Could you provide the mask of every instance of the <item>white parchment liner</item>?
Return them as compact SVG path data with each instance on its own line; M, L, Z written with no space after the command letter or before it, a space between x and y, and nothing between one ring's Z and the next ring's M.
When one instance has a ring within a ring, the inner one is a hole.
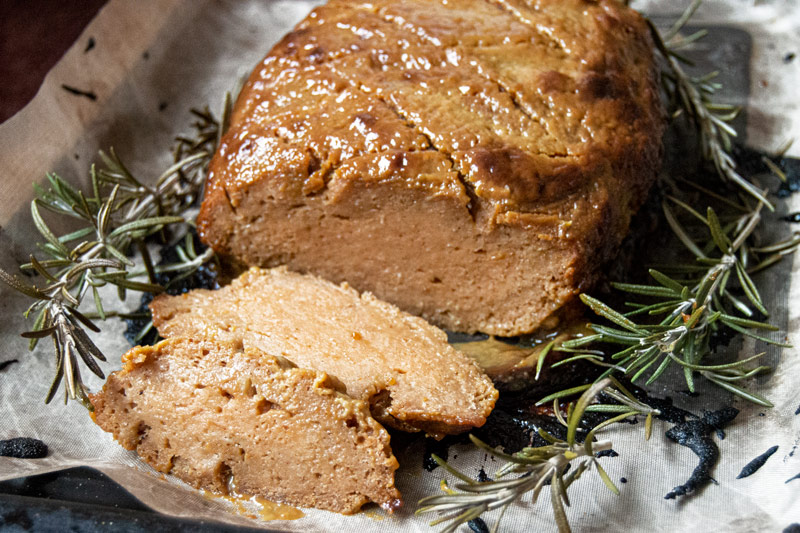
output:
M170 139L187 128L190 106L215 105L285 32L304 16L315 2L283 0L111 0L47 77L35 100L0 128L0 266L12 272L34 249L31 243L40 240L30 221L31 182L42 182L45 173L54 170L74 183L87 184L87 168L98 150L113 146L137 175L154 177L168 164ZM620 425L606 432L621 456L602 460L612 479L628 478L617 497L606 490L596 475L586 475L570 490L572 505L567 512L575 531L779 531L800 519L800 480L784 483L800 471L800 417L793 414L800 404L800 352L768 348L767 362L778 370L751 383L776 404L768 410L734 400L741 413L718 444L723 457L713 474L718 483L689 498L669 501L662 496L686 479L696 464L695 455L663 437L668 425L657 421L652 441L644 445L641 426ZM259 527L300 531L431 531L426 519L412 516L418 498L437 492L442 469L429 473L421 470L421 445L396 451L401 464L396 481L406 500L405 508L391 517L375 510L349 517L309 509L301 520L260 522L222 511L226 502L209 499L172 479L162 480L93 423L78 403L42 405L53 369L52 346L45 341L31 354L18 333L31 326L20 317L27 301L0 285L0 361L15 358L21 361L0 374L0 439L21 436L39 437L50 446L50 457L38 460L0 459L0 480L84 465L99 468L155 510L168 514ZM787 66L782 59L788 52L800 53L800 15L793 0L765 2L719 0L706 2L695 21L746 29L753 38L747 139L755 147L774 150L788 138L800 138L800 58ZM796 257L771 270L759 280L774 320L793 343L800 345L800 258ZM548 501L535 506L523 502L510 509L504 520L506 531L555 531ZM107 373L120 365L118 355L128 349L120 323L110 319L94 339L112 361L102 367ZM484 454L455 446L456 464L469 474L484 466ZM679 13L687 2L644 0L633 4L649 14ZM734 479L745 464L775 444L780 449L753 477ZM731 397L703 387L703 400L708 409L730 404ZM76 96L61 89L62 83L97 93L97 102ZM675 396L679 383L653 393ZM765 348L744 341L742 354ZM799 210L800 197L793 197L787 211ZM96 48L84 53L89 36L95 38ZM88 382L95 391L102 383L92 376ZM124 305L134 308L137 298L133 294ZM789 154L800 154L800 141Z

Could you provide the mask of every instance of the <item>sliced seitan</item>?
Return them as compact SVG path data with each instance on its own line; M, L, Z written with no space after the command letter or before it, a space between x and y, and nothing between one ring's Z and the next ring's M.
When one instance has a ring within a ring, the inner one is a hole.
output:
M272 266L282 264L366 291L449 330L511 336L554 325L575 304L577 294L591 287L627 232L632 214L639 208L659 169L664 115L658 93L658 71L645 19L618 0L334 0L314 10L257 65L236 103L230 127L212 161L198 226L202 239L220 253L230 255L249 265Z
M159 296L150 304L154 324L163 337L182 336L240 341L272 355L284 357L301 367L323 371L340 380L351 397L369 401L375 418L384 423L405 430L422 430L433 434L458 433L483 424L494 405L498 394L491 382L470 359L450 346L443 331L366 293L361 295L346 285L338 286L314 276L296 274L283 267L267 270L253 267L220 290L195 290L179 296Z
M122 446L135 451L158 471L169 473L198 488L226 494L233 485L238 493L261 496L299 506L319 508L350 514L371 500L390 510L400 505L400 494L394 486L394 472L399 466L390 448L388 432L371 417L366 402L353 399L337 390L337 385L324 372L295 368L254 348L242 349L241 344L175 337L151 347L135 347L123 357L124 369L111 375L101 392L91 396L96 424L113 434Z

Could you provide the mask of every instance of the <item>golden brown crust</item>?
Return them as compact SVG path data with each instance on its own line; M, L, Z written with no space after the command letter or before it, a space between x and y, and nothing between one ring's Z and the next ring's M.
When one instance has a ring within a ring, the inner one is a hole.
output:
M352 284L448 328L511 335L530 331L594 282L600 265L612 255L657 173L664 120L657 89L657 74L649 31L640 15L615 0L403 0L354 1L334 0L316 10L280 41L254 71L237 102L231 126L211 164L209 182L197 225L204 240L217 250L251 264L288 266ZM446 212L460 230L451 247L485 251L487 247L524 248L515 262L493 263L475 255L452 253L443 261L482 273L473 279L458 270L435 272L442 261L417 257L392 273L384 266L359 270L359 246L352 240L338 239L342 257L319 259L299 241L323 234L327 240L351 229L303 218L306 207L322 217L349 217L375 229L368 238L384 260L399 266L405 260L386 251L401 245L431 254L420 246L443 246L446 239L392 241L388 221L394 208L405 207L408 227L418 218L437 232L440 221L425 198L436 198L434 208ZM493 282L504 272L525 268L542 269L539 278L521 273L507 284ZM418 267L443 283L438 287L412 279ZM468 283L482 294L483 307L458 287ZM387 211L387 217L370 211L352 214L365 205ZM552 255L557 279L543 263ZM282 224L296 214L297 224Z
M351 399L337 390L337 384L324 373L296 368L255 349L243 350L240 344L174 337L151 347L136 347L123 356L123 369L110 375L101 392L90 396L94 409L93 419L101 428L112 433L123 447L135 451L159 472L170 473L196 487L225 494L235 487L237 494L261 496L290 504L331 510L347 514L354 512L371 500L391 510L400 504L400 494L394 486L394 471L399 467L390 449L388 432L370 416L366 402Z

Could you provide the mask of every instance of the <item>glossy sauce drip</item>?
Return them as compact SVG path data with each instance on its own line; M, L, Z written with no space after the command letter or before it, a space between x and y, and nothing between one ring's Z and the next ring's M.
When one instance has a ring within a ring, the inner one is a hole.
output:
M259 496L248 496L240 494L235 491L235 486L231 479L228 484L229 491L228 496L207 491L203 491L204 497L209 500L220 499L224 500L232 504L235 512L239 515L256 520L260 519L264 521L279 520L295 520L305 516L301 510L288 505L268 500Z
M386 514L378 510L372 509L368 509L370 510L362 511L362 515L374 521L382 521L388 518Z
M267 500L258 496L254 496L251 500L261 506L261 510L259 512L259 517L263 520L295 520L305 516L303 512L297 508L287 505Z

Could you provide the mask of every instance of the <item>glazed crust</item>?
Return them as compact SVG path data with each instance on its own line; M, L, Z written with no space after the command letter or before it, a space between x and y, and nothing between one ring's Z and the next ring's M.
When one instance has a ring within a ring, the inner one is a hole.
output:
M353 285L451 330L515 335L546 326L596 281L600 267L613 255L659 169L664 116L658 93L658 77L648 29L642 17L616 0L382 0L370 1L334 0L318 8L281 40L254 70L237 101L231 124L213 160L198 224L202 239L217 251L252 265L282 265Z

